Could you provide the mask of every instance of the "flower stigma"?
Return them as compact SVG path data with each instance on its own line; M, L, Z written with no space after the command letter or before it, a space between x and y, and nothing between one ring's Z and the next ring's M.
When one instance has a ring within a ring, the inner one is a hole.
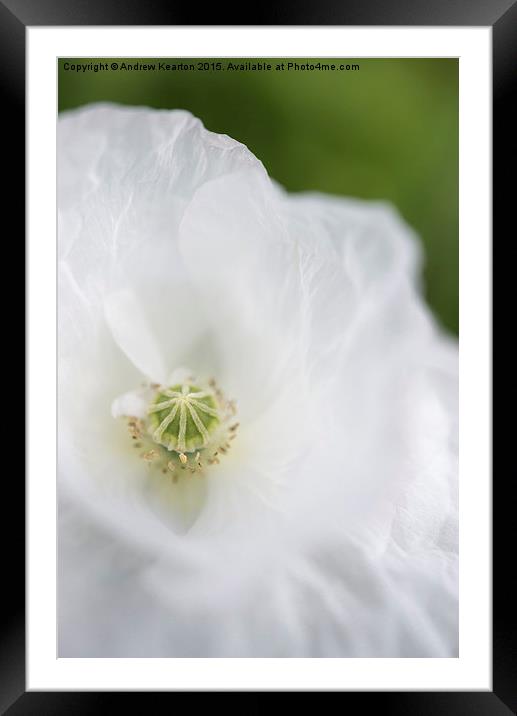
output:
M239 424L235 421L236 409L235 402L226 398L213 379L205 382L190 378L167 387L157 384L146 385L152 397L148 404L145 418L126 416L130 436L140 456L151 468L171 477L174 483L184 474L198 474L203 477L205 469L220 462L220 457L227 454L236 436Z

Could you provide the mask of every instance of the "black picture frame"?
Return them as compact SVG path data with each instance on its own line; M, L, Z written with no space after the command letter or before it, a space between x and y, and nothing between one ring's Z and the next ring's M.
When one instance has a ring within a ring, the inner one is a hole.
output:
M312 2L290 2L280 7L271 6L266 14L262 3L246 9L248 16L243 18L243 5L230 12L231 19L222 18L220 5L202 9L203 25L258 25L363 25L424 26L491 26L493 31L493 163L494 182L493 225L494 236L510 225L509 214L515 201L510 200L513 152L517 116L511 104L513 74L517 68L517 4L510 0L403 0L355 0L339 3L335 0ZM0 93L4 131L4 151L13 153L6 161L8 179L2 195L11 215L22 216L25 191L25 39L27 26L134 25L196 25L200 17L200 8L179 3L137 0L0 0ZM517 712L517 647L515 637L515 597L508 582L506 548L512 541L512 520L501 517L510 501L511 481L503 478L493 485L493 690L465 692L340 692L346 708L359 695L362 709L366 706L384 713L420 715L435 714L488 714L495 716ZM2 592L4 603L0 636L0 712L15 716L30 714L82 714L110 712L121 707L120 698L130 696L133 707L143 703L139 693L25 692L25 527L24 483L10 467L5 471L4 500L12 520L1 520L5 580ZM246 709L259 711L265 694L256 694L247 698ZM173 694L146 693L145 697L172 699ZM15 245L24 247L24 239L19 236ZM14 237L24 231L13 226Z

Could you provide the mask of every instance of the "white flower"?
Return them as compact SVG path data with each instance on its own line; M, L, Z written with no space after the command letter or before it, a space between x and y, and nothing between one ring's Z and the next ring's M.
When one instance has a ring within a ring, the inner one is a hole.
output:
M417 241L390 206L312 194L289 195L270 181L262 164L241 143L209 132L188 112L96 105L65 114L59 121L58 177L59 183L59 656L378 656L457 656L457 354L455 344L441 335L419 292L420 259ZM187 452L183 436L153 438L149 407L158 399L190 417L182 385L195 385L208 396L214 378L221 390L217 411L237 406L227 414ZM169 454L175 468L166 473Z

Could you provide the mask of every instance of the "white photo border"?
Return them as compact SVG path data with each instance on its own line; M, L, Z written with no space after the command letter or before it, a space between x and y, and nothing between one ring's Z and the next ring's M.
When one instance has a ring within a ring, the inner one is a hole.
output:
M27 195L28 347L27 592L27 690L383 690L492 690L491 569L490 317L491 313L491 27L462 28L394 27L27 27ZM459 657L452 659L349 659L269 659L57 658L56 563L56 188L57 57L129 57L167 57L459 57L460 175L459 198L460 238L460 586Z

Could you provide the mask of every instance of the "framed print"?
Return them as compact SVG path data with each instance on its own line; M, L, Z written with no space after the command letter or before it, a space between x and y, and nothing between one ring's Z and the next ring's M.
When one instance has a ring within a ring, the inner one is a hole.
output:
M13 136L21 143L26 111L27 177L28 369L26 519L26 603L14 587L4 643L3 709L9 713L97 711L123 695L86 692L236 691L341 691L345 698L367 698L394 713L507 713L516 707L504 596L504 572L492 558L492 539L504 543L507 522L493 519L491 460L491 145L493 93L494 170L504 170L510 76L514 65L513 8L470 7L447 19L443 6L406 20L400 7L341 9L334 19L278 16L274 26L191 26L168 10L93 6L82 16L77 5L3 3L2 78ZM20 159L10 162L18 195L23 181ZM16 554L12 583L23 584L22 555ZM9 501L23 508L21 481ZM507 206L494 203L496 222ZM493 497L505 503L503 483Z

